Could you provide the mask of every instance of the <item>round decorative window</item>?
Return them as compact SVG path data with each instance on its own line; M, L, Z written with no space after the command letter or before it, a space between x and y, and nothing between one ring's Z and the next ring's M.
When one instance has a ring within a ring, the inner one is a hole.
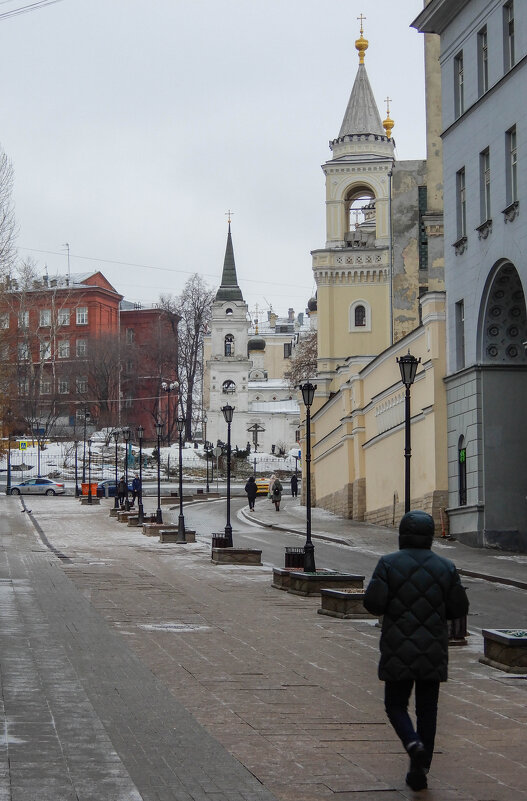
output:
M498 349L495 345L491 345L487 348L487 352L490 357L495 358L498 354Z
M507 355L511 358L517 358L518 354L518 349L516 345L510 345L507 349L506 351Z
M488 329L488 335L493 338L497 337L499 334L500 329L498 325L490 325Z
M490 311L490 315L493 317L498 317L502 314L502 310L500 306L493 306Z
M519 330L516 325L515 327L514 325L509 327L507 332L509 336L509 337L514 338L518 336L519 334Z

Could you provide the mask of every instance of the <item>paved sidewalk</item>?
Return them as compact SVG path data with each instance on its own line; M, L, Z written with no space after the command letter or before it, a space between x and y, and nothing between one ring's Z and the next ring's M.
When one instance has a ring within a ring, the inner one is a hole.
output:
M406 761L382 708L382 686L376 676L379 631L371 620L339 620L317 615L318 599L293 597L271 587L270 567L216 567L210 563L210 533L199 532L197 544L164 545L108 517L109 504L84 508L76 500L31 499L32 515L20 514L20 502L7 498L0 529L0 584L5 612L0 618L0 639L6 733L0 801L243 801L399 801L416 796L404 784ZM468 646L451 651L450 680L442 689L437 750L430 776L430 789L417 797L444 801L527 801L527 770L525 750L527 681L479 664L481 638L473 636ZM393 549L394 531L379 529L373 544L372 531L353 527L353 548L365 539L370 550ZM302 528L302 509L289 509L288 516ZM321 525L317 515L316 531L326 536L334 521ZM523 591L510 587L511 599L525 601ZM258 502L255 516L269 514Z
M527 589L527 555L487 549L471 548L451 539L436 536L434 546L442 554L453 560L462 574L473 577L481 578ZM380 555L398 549L397 529L389 527L381 527L342 518L321 509L312 508L312 539L332 540L360 550L374 551ZM268 499L257 500L254 513L249 512L248 505L243 511L244 517L272 528L306 534L306 507L300 505L300 500L285 496L278 514Z

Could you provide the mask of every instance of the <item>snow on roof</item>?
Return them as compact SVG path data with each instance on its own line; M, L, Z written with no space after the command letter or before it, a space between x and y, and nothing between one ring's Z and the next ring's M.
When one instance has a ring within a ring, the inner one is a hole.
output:
M258 401L249 402L249 413L259 413L274 414L278 413L287 414L299 414L300 411L298 403L294 400L281 400L277 401L270 401L266 402Z
M280 390L284 391L288 391L288 384L286 380L278 378L279 379L257 380L248 380L248 388L251 390L264 390L266 389L275 391Z

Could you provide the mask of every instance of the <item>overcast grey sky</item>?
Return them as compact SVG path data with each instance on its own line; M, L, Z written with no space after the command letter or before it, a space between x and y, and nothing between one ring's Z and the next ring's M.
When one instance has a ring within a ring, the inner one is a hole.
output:
M0 142L14 164L20 257L32 256L52 274L67 272L64 243L70 242L72 272L100 269L120 292L131 301L155 302L162 291L177 294L190 274L198 271L213 288L219 284L226 241L226 210L233 209L232 231L239 282L250 308L272 306L281 315L291 306L301 312L314 290L310 251L325 246L324 176L319 166L331 156L327 142L338 134L359 61L353 44L359 33L358 14L365 14L364 33L370 44L365 63L382 118L385 114L384 98L389 94L398 159L425 157L423 37L408 26L424 5L420 0L188 0L63 0L33 12L0 20L0 67L1 71ZM27 4L30 0L1 0L0 14Z

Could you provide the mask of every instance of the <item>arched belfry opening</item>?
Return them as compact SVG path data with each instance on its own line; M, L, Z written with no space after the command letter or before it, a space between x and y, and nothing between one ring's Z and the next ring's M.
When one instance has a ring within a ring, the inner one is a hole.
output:
M480 359L483 364L499 364L504 365L527 364L527 356L523 344L527 339L527 316L524 292L520 277L514 265L508 261L497 266L490 280L487 292L482 301L482 307L480 333Z
M376 233L376 205L375 194L371 188L365 185L351 187L346 193L344 200L345 228L346 232L345 237L347 243L351 245L358 242L366 243L375 239Z

